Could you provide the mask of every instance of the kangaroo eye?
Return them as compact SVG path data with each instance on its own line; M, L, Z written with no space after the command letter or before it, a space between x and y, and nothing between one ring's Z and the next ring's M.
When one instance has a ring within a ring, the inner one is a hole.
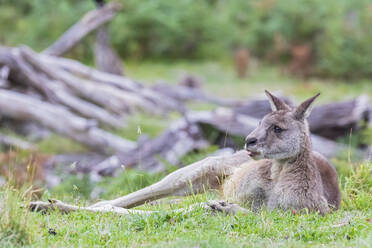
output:
M274 132L276 133L280 133L284 130L283 129L275 125L274 128Z

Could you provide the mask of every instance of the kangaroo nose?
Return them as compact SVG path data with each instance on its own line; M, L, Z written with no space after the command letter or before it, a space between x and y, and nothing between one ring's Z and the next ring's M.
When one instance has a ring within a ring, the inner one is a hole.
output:
M255 137L251 138L247 138L246 141L246 145L247 147L255 145L257 142L257 138L253 138Z

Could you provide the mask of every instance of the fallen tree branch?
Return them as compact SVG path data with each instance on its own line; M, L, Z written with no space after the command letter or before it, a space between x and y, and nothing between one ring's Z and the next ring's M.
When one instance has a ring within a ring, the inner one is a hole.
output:
M12 83L15 80L26 86L31 86L41 91L48 101L52 103L58 103L66 106L85 117L95 119L101 123L115 127L123 126L123 122L122 117L115 116L104 109L85 100L78 98L68 89L62 84L57 81L51 79L40 73L40 70L36 71L22 56L25 52L28 58L33 55L27 48L20 49L15 48L13 49L4 50L0 55L0 59L6 56L14 62L9 64L12 78L16 74L19 79L12 79ZM38 69L45 68L41 64Z
M55 105L30 97L26 95L8 90L0 89L0 114L17 120L35 121L48 128L60 134L70 138L96 150L109 154L116 153L123 153L134 148L136 146L134 142L126 140L98 128L96 125L95 121L85 119L81 117L77 116L61 106Z
M35 75L35 73L32 73L32 69L29 64L26 63L21 56L19 49L4 47L0 47L0 66L6 66L10 68L9 78L11 81L15 81L25 85L25 80L29 86L31 86L37 90L46 98L51 102L57 102L54 94L47 86L40 82L38 76Z
M220 98L207 94L199 89L197 88L193 88L181 85L172 85L164 83L159 83L151 87L153 90L169 97L177 100L182 102L191 101L191 100L205 102L227 107L234 107L242 105L244 101Z
M24 150L28 150L33 149L36 147L30 143L17 138L6 135L0 135L0 145L4 146L8 148L16 148Z
M245 101L242 105L238 106L233 109L236 113L253 117L259 119L261 119L266 115L273 111L272 110L269 102L266 97L261 99L254 99ZM292 101L288 98L281 96L280 97L280 99L290 106L294 105ZM278 95L282 95L279 91Z
M69 29L56 41L53 44L43 51L44 54L52 55L56 56L60 56L64 54L68 51L83 38L89 33L107 22L113 18L117 12L121 9L121 5L119 3L111 2L101 8L93 10L84 15L80 21L75 24Z
M332 139L336 139L340 137L344 137L349 135L352 129L354 132L359 130L363 126L363 122L368 121L368 109L369 99L367 95L362 95L352 100L342 101L318 106L314 108L311 114L308 119L309 124L311 132L319 135L326 138Z
M220 108L213 112L209 111L190 112L186 117L190 122L194 123L198 123L202 125L208 125L218 130L226 136L229 135L238 136L244 138L257 127L259 123L259 119L254 118L236 113L232 110L223 108ZM329 158L334 157L348 150L348 148L346 145L340 144L322 137L312 134L311 137L313 144L313 149L318 152ZM364 153L361 151L356 151L360 156Z
M156 138L151 140L147 139L139 142L137 148L127 152L111 157L94 167L91 172L92 177L96 180L101 176L113 175L115 171L123 166L126 168L131 168L135 167L138 169L155 172L158 171L164 171L166 168L164 162L174 165L179 164L180 159L189 152L196 149L206 148L209 144L204 138L198 126L188 122L184 119L173 122L169 129L165 131Z
M29 63L44 73L49 77L61 82L78 95L86 99L89 99L99 105L109 109L118 114L125 112L132 112L137 108L141 109L147 112L155 114L164 114L164 109L160 108L147 99L136 93L122 90L109 84L103 84L98 82L77 77L72 74L58 68L51 67L44 64L32 50L26 47L21 48L22 53Z
M75 60L64 58L59 58L52 56L40 55L40 59L45 63L54 65L55 67L59 67L68 72L78 77L104 84L108 84L117 88L132 92L137 94L148 100L162 109L169 111L175 110L182 113L186 111L185 106L178 101L170 97L168 97L156 91L149 88L144 87L143 85L128 78L112 74L99 71L85 65Z
M108 176L113 174L123 166L126 168L130 168L134 167L148 171L163 171L165 167L159 157L171 164L178 164L180 158L190 151L200 146L199 144L203 144L206 135L203 131L206 124L208 130L215 130L225 139L232 136L238 137L243 141L245 137L257 127L259 123L259 119L235 113L232 109L220 108L215 111L206 111L190 112L182 119L175 121L171 126L171 128L165 131L155 139L143 142L139 142L138 147L126 153L115 155L105 160L92 169L91 174L93 180L99 180L102 175ZM347 146L316 135L311 135L314 150L329 158L334 157L348 150ZM199 137L205 137L202 139L195 138L186 130L198 130L195 134ZM240 149L242 148L232 143L233 149ZM217 144L223 147L230 145L225 142L222 144ZM364 152L357 150L356 153L361 156ZM177 147L181 148L181 152L176 152Z
M108 33L106 25L105 25L97 29L96 38L94 49L95 61L96 67L98 70L112 74L120 75L124 75L123 64L121 60L114 50L111 47Z
M351 128L354 132L358 130L363 126L362 122L368 122L368 108L369 101L368 96L362 95L352 100L348 100L316 106L312 111L308 119L309 127L312 133L329 139L336 140L337 138L349 135ZM270 103L266 100L252 100L248 101L242 105L235 108L234 111L240 114L246 115L260 119L267 114L271 112ZM285 98L282 98L287 104L292 105L291 101Z

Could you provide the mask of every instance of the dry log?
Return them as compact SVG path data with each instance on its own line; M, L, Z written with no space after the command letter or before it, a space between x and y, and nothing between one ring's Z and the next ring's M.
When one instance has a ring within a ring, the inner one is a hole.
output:
M370 126L372 126L372 104L370 104L368 108L368 112L367 116Z
M111 47L106 25L101 26L96 33L96 38L94 50L96 67L98 70L118 75L124 75L123 64L121 60L114 50ZM97 9L102 8L105 4L105 0L95 0Z
M111 111L118 114L128 111L128 107L126 106L125 102L111 95L110 93L114 92L114 94L120 93L113 88L108 90L112 91L108 93L100 88L107 88L107 85L99 85L94 83L94 82L78 78L57 68L51 67L39 61L37 54L29 50L30 49L23 48L22 51L26 59L36 68L41 71L54 80L58 81L62 83L72 91L79 96L90 100L100 106L104 106Z
M234 107L242 105L244 101L228 99L224 99L213 96L205 93L197 88L193 88L181 85L172 85L164 83L159 83L152 86L152 89L178 101L184 102L188 101L193 100L210 103L222 106L230 107Z
M6 135L1 135L0 133L0 146L4 146L7 148L16 148L24 150L28 150L36 148L31 144L30 143L17 138Z
M70 108L74 111L78 113L87 118L95 119L101 123L114 127L122 127L124 123L123 117L116 116L107 112L107 111L100 107L96 105L89 102L83 100L75 96L66 89L61 85L55 82L49 82L49 84L58 99L58 102Z
M14 131L17 135L23 136L25 137L27 141L32 142L39 141L46 138L50 136L50 131L34 122L28 121L30 122L19 121L5 117L0 115L0 127L5 129L6 130L10 130Z
M314 108L308 119L310 130L312 133L330 139L334 140L340 137L349 135L351 128L354 132L362 127L361 122L368 121L368 97L364 95L356 98L357 99L321 105ZM242 114L251 116L260 119L267 114L271 112L270 106L268 100L251 100L253 101L248 101L243 105L235 108L235 112ZM286 102L292 106L291 102L287 99Z
M193 123L197 123L201 125L208 125L220 131L224 136L231 135L241 137L243 138L256 128L259 122L259 119L254 118L244 115L238 114L232 110L223 108L220 108L213 112L209 111L191 112L186 116L189 122ZM348 147L345 145L339 144L335 142L319 136L312 134L311 137L313 144L313 149L318 152L329 158L334 157L343 152L347 151ZM363 152L358 151L359 155Z
M121 9L121 4L112 2L100 8L93 10L84 15L83 18L69 29L56 41L53 44L43 51L42 53L56 56L60 56L68 51L83 38L89 33L107 22L113 18L117 12Z
M96 38L94 49L95 61L96 67L98 70L112 74L120 75L124 75L123 64L121 60L114 50L111 47L107 30L107 28L105 25L97 29Z
M78 77L84 78L90 80L111 85L123 90L134 91L143 88L143 85L128 78L108 73L103 72L87 66L80 62L72 59L60 57L51 56L43 54L39 54L39 59L43 61L46 64L52 65L55 67L59 67L72 74Z
M353 100L344 101L327 104L319 106L314 108L308 120L311 132L330 139L334 139L345 136L349 135L351 129L355 132L361 128L362 121L368 121L368 109L369 99L367 95L362 95Z
M40 59L45 63L54 65L55 67L59 67L72 74L76 76L100 83L106 84L122 89L126 91L133 92L156 105L159 109L164 109L164 111L171 111L175 110L182 113L186 111L184 106L178 101L170 97L168 97L158 92L145 87L143 85L128 78L112 74L102 72L89 67L77 61L71 59L63 58L59 58L51 56L40 55Z
M101 175L111 175L122 166L126 168L131 168L136 167L137 169L149 171L153 172L158 171L162 171L166 169L164 162L174 165L178 165L181 158L189 152L193 150L207 147L209 145L207 141L205 141L201 132L197 125L190 123L184 119L173 122L170 128L161 134L156 138L152 140L147 139L141 142L139 142L138 147L128 152L111 157L99 164L93 171L94 176Z
M36 68L44 73L49 77L53 79L61 82L76 94L86 99L89 99L95 103L110 110L115 113L120 114L124 112L132 112L136 109L139 108L147 112L155 114L163 114L164 110L154 105L154 103L134 92L122 90L109 84L101 84L95 81L83 79L73 75L61 69L48 66L39 59L38 55L31 50L22 46L21 51L25 58L31 64Z
M37 90L42 93L42 95L46 98L51 102L56 102L55 96L51 90L45 85L40 82L38 78L35 74L29 72L33 69L22 59L20 54L19 49L15 49L6 47L0 47L0 66L6 66L10 68L9 79L12 81L21 82L21 83L27 79L28 84ZM27 73L29 77L27 78Z
M372 160L372 146L369 146L367 149L367 151L365 157L364 157L366 161L371 162Z
M11 69L11 76L15 74L18 76L13 80L22 80L18 81L27 86L31 86L42 92L48 101L61 104L66 106L85 117L95 119L101 123L115 127L119 127L123 125L123 121L121 118L109 113L104 109L100 107L75 96L62 84L51 80L39 71L36 71L29 63L25 61L23 56L25 53L28 59L31 55L27 48L23 48L19 49L11 49L5 50L4 48L0 54L0 65L1 63L1 58L9 58L13 62L8 64ZM40 65L38 69L47 67Z
M70 112L65 108L32 98L26 95L8 90L0 89L0 114L17 120L35 121L48 128L60 134L70 138L96 150L109 154L116 153L123 153L134 148L136 143L121 138L96 127L95 121L84 119Z
M249 100L245 102L240 106L234 108L234 111L239 114L247 115L255 118L262 119L264 116L272 111L270 105L269 100L268 102L267 98L261 98L263 99L259 99ZM280 97L281 101L282 100L286 103L291 106L293 106L293 102L288 98L284 97Z
M216 111L208 111L190 112L186 114L184 119L179 120L174 123L171 128L153 140L139 143L137 148L127 153L111 157L104 161L93 169L93 176L94 180L102 175L113 175L122 165L126 168L130 167L134 167L149 171L159 171L164 170L164 165L155 157L158 156L172 164L177 164L180 158L193 149L206 142L199 138L206 136L201 130L213 129L221 133L222 138L228 138L228 136L234 136L242 139L257 127L260 120L249 116L239 114L230 109L220 108ZM334 157L348 150L346 146L316 135L311 135L314 150L329 158ZM229 144L224 141L222 147L231 146L235 149L242 149L234 144ZM194 133L198 135L190 135L190 130L195 130ZM363 151L357 151L358 156L363 155ZM175 152L174 149L180 149L181 152ZM171 160L170 156L174 157Z
M8 88L10 86L10 82L8 81L10 69L8 66L3 66L1 67L0 68L0 88Z
M44 165L45 168L52 172L61 169L67 173L89 173L92 168L103 161L107 158L107 156L100 154L92 152L88 152L86 153L81 153L61 154L55 155L49 158Z

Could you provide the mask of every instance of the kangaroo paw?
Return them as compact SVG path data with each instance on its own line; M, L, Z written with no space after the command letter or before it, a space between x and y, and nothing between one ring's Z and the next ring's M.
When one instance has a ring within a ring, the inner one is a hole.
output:
M48 202L44 202L40 201L30 202L28 206L28 208L32 211L45 213L51 210L55 210L54 204L60 201L56 200L48 200Z
M212 201L207 202L206 205L206 209L212 211L213 213L218 212L222 212L222 213L234 215L239 212L247 212L249 211L245 209L236 204L231 203L224 201L210 200Z
M62 212L65 213L66 213L77 210L79 207L71 205L62 202L62 201L51 199L53 200L48 200L48 202L37 201L29 203L28 208L32 211L36 211L40 212L45 213L51 210L55 210L57 209Z

